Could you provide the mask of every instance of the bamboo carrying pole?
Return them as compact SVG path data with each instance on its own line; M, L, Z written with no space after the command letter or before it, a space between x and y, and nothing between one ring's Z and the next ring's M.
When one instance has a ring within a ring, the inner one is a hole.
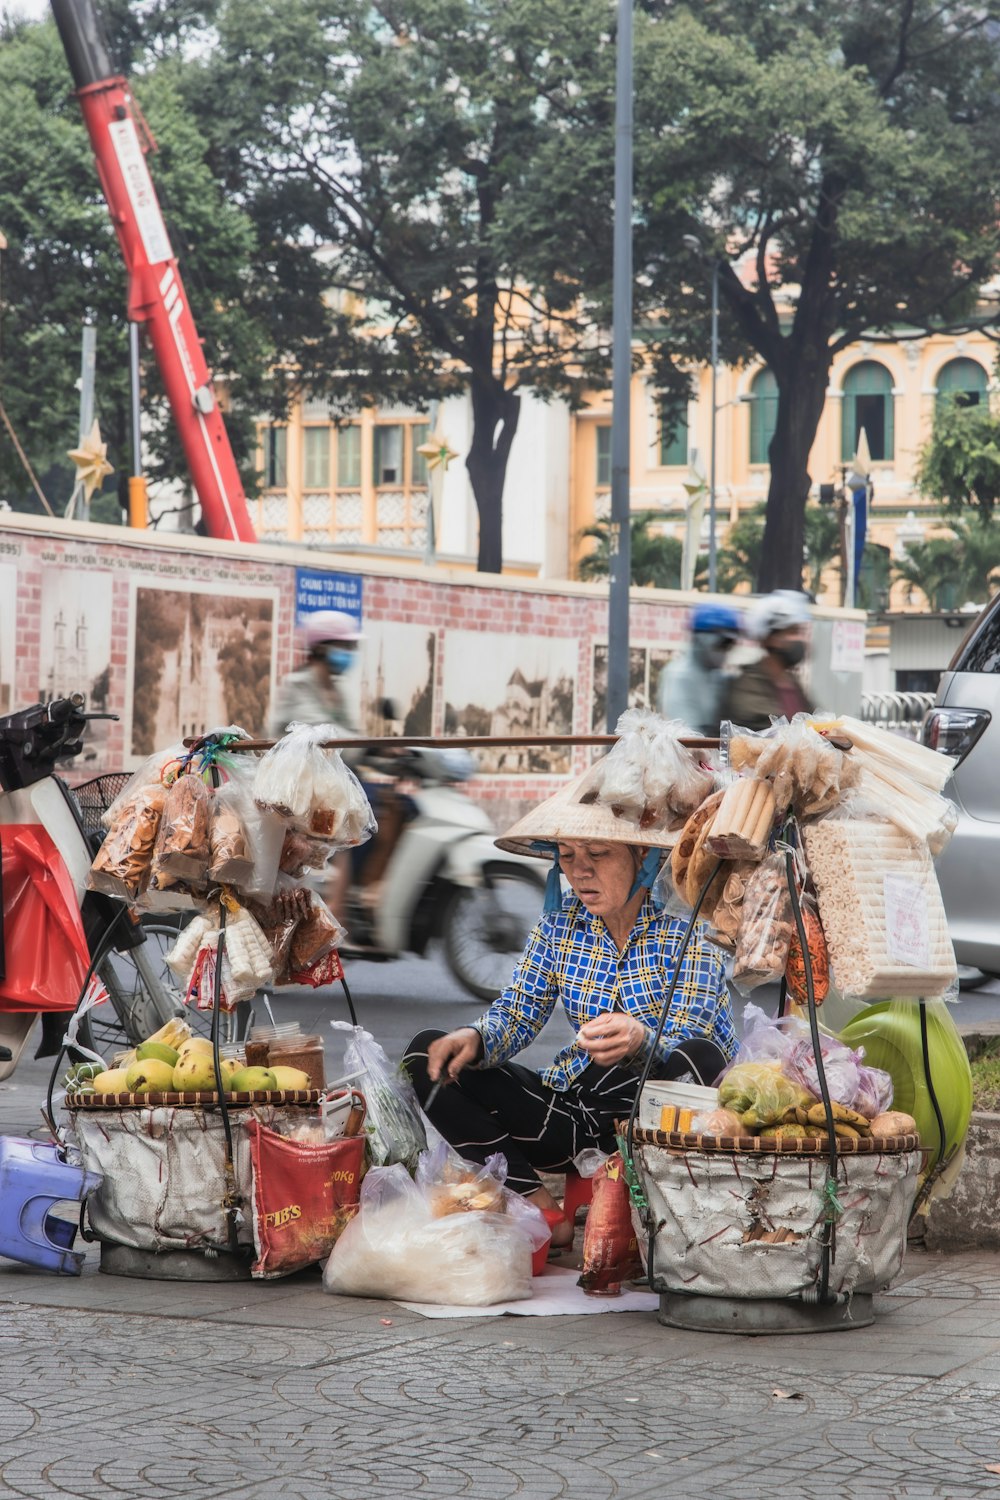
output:
M530 748L568 746L613 746L620 737L612 734L576 736L572 735L512 737L349 737L325 742L322 747L339 750L358 748L461 748L474 749L499 747L518 748ZM227 751L259 751L271 749L278 742L272 739L234 741L227 746ZM682 738L678 743L687 748L696 749L717 749L721 741L717 738ZM195 748L204 741L196 738L188 738L183 741L185 748Z

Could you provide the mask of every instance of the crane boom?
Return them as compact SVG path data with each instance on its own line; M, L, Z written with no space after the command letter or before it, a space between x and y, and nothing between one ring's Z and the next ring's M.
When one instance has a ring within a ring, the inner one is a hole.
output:
M101 186L108 204L128 273L128 318L146 325L209 534L214 537L253 542L256 538L232 449L146 160L149 135L133 102L126 79L112 70L92 0L50 0L90 138Z

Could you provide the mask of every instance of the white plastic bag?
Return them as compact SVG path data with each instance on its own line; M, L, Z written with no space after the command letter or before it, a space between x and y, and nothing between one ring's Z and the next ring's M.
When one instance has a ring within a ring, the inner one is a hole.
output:
M488 1212L458 1212L435 1218L426 1195L401 1165L371 1169L362 1185L359 1210L334 1247L324 1270L324 1287L330 1293L478 1307L531 1297L531 1241L515 1216Z
M333 1021L330 1028L350 1034L344 1060L344 1074L356 1079L367 1100L366 1132L370 1161L377 1166L400 1163L414 1170L419 1156L427 1147L423 1115L411 1082L390 1060L372 1034L347 1022Z
M322 840L335 849L354 847L370 838L378 827L360 783L336 750L323 749L324 744L339 737L336 726L291 724L285 735L258 762L254 784L254 797L259 808L275 812L295 831Z

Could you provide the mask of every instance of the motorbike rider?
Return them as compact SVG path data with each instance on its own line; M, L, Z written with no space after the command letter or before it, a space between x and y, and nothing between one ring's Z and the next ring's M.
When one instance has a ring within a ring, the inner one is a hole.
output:
M270 726L272 737L279 738L291 723L312 724L332 724L346 735L356 735L357 725L340 681L356 662L361 633L356 619L343 610L320 610L308 614L300 628L300 640L306 654L304 662L287 676L280 684ZM337 920L346 925L348 891L351 879L351 858L349 850L337 853L327 867L323 896ZM348 751L344 757L350 762L358 753Z
M706 735L717 735L726 685L725 668L727 659L741 632L740 616L730 606L700 603L692 611L689 624L690 637L686 648L671 659L661 673L658 684L657 705L659 712L669 719L677 719Z
M813 711L813 704L795 672L807 656L810 616L809 599L803 592L778 590L754 602L749 615L750 632L760 643L762 650L759 658L745 666L729 684L724 715L736 725L753 730L768 729L773 717L793 718L795 714Z
M306 660L284 679L279 688L270 727L272 736L278 737L284 733L289 723L317 724L332 723L346 733L355 734L357 727L340 680L355 665L361 634L357 621L345 611L321 610L308 615L300 629L300 638L306 653Z

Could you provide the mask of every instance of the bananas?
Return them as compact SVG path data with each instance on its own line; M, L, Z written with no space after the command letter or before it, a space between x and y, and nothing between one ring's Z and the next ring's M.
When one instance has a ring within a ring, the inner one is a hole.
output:
M179 1052L184 1041L191 1037L192 1031L188 1022L182 1017L173 1017L167 1023L145 1040L144 1046L150 1043L160 1043Z

